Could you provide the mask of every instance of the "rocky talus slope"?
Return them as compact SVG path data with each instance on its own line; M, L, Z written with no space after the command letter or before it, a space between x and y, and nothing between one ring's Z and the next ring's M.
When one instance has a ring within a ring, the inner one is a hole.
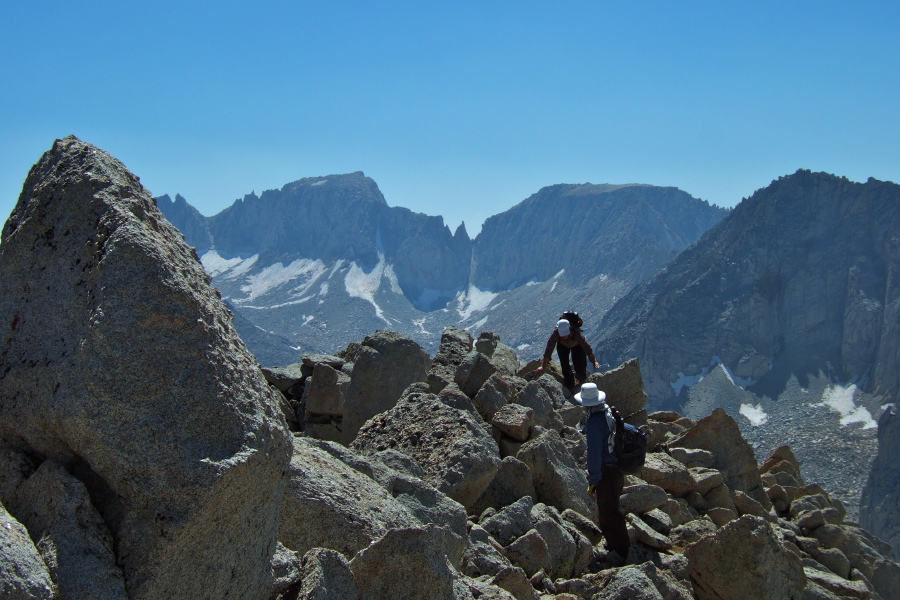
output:
M496 335L446 328L433 358L406 335L381 330L333 355L306 355L300 363L260 370L235 332L228 312L181 236L162 217L136 178L111 156L74 138L60 139L33 169L0 243L0 309L9 324L0 380L0 598L421 599L761 599L830 600L845 598L894 600L900 596L900 570L889 545L845 518L844 506L818 485L805 483L798 460L785 445L760 465L734 420L720 409L695 421L672 412L647 414L640 364L634 360L592 378L615 406L649 431L652 449L641 471L628 477L621 505L633 544L625 558L605 551L586 489L585 440L574 426L582 415L556 371L537 378Z
M696 421L672 412L647 413L641 373L636 360L592 378L616 406L648 430L652 449L642 470L628 476L621 503L632 542L627 558L606 551L594 521L596 508L585 492L586 441L574 426L583 414L561 382L559 372L535 378L536 361L519 369L513 353L491 332L474 339L465 331L448 327L424 377L414 381L380 413L370 417L346 446L343 423L365 407L345 402L357 378L367 382L365 393L378 395L378 384L370 374L397 366L412 373L420 362L406 338L394 332L378 332L335 356L308 355L300 365L264 370L271 384L285 391L283 409L295 432L297 448L315 447L335 458L334 472L355 471L353 489L386 490L422 521L409 526L387 505L366 508L329 485L328 499L289 519L291 530L312 517L334 529L315 528L316 540L280 540L310 562L316 543L341 553L349 564L331 576L343 582L359 581L360 572L354 566L368 545L386 544L392 530L425 536L439 526L451 532L440 544L447 562L419 571L408 580L364 584L339 598L416 597L421 585L433 597L459 598L674 599L771 599L900 598L900 565L893 561L892 547L846 519L846 507L819 485L807 483L791 447L781 445L760 465L735 421L720 409ZM329 589L328 576L304 574L300 567L295 589ZM382 564L387 573L400 566Z

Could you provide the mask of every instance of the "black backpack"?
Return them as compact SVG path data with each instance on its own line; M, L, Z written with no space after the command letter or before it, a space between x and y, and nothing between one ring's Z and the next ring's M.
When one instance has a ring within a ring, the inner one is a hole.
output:
M567 320L572 327L579 328L583 325L583 319L579 316L577 312L571 311L565 311L560 318L562 320Z
M614 440L614 447L617 458L616 463L617 467L624 473L634 474L638 472L645 463L648 437L646 432L640 428L624 421L617 409L608 404L616 423L616 432Z

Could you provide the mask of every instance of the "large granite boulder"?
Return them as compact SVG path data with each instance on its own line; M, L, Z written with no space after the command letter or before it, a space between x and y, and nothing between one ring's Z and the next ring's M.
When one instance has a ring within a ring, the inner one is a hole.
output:
M519 362L517 353L514 349L502 343L498 342L491 357L491 362L497 367L499 371L505 375L512 376L516 374L519 368Z
M353 441L359 429L368 419L393 407L411 383L425 382L431 361L427 352L406 334L387 331L378 331L363 340L354 357L354 367L349 385L344 396L343 437L342 442L347 446Z
M50 600L54 597L55 589L48 568L23 525L16 520L0 504L0 598L15 600Z
M462 571L468 577L479 577L483 575L493 576L512 565L502 552L497 542L491 538L490 534L479 525L473 525L469 533L467 545L464 556Z
M536 495L530 471L526 465L514 457L508 456L503 458L496 474L472 508L472 513L478 515L488 508L500 509L526 497L534 499Z
M590 381L596 384L599 389L605 391L608 404L616 408L624 419L634 415L628 422L641 423L642 419L635 419L639 416L646 416L640 414L646 407L647 397L638 359L634 358L622 363L619 367L603 373L590 376Z
M527 442L519 449L516 458L528 466L531 474L538 501L554 507L561 511L571 509L587 517L592 516L594 504L587 493L587 477L585 472L580 469L560 436L555 431L549 430Z
M495 413L509 403L513 396L513 391L511 387L498 373L494 373L481 387L472 400L475 407L485 421L490 422Z
M342 416L344 412L344 400L346 391L350 385L350 377L344 373L324 363L315 364L312 376L307 386L304 401L304 406L307 419L316 415L327 415Z
M767 511L771 506L771 502L763 487L753 449L743 436L736 422L721 408L717 408L712 414L702 419L676 439L670 441L669 445L675 447L706 450L712 453L716 459L712 467L720 471L729 489L742 491L761 504Z
M528 383L520 395L515 399L515 403L522 405L532 410L535 425L542 427L550 427L551 417L554 413L551 397L547 393L542 385L537 381L533 381ZM557 429L561 429L562 423L557 416L553 423L558 425Z
M438 393L449 384L454 382L456 371L473 347L473 338L468 331L450 325L442 332L440 344L438 351L435 355L427 374L427 382L432 393Z
M497 445L479 418L468 411L450 407L433 394L412 393L402 398L392 409L374 417L363 426L352 445L354 450L367 455L390 449L406 454L415 460L425 473L425 481L466 507L471 507L488 486L499 468L500 458Z
M453 600L471 600L472 596L459 573L447 559L447 555L458 551L449 547L457 545L455 540L448 545L443 542L451 537L438 528L427 526L418 528L393 529L358 553L350 562L358 594L360 600L406 599L415 600L426 598Z
M280 542L290 549L303 555L313 548L331 548L350 558L392 529L421 526L421 522L375 480L352 468L331 454L317 446L323 443L296 437L294 445L295 449L288 473L288 483L281 512Z
M290 458L289 434L275 394L234 329L232 318L192 249L162 215L150 194L120 162L101 150L72 137L57 141L29 173L16 207L4 227L0 255L0 312L8 321L8 332L0 361L5 376L0 381L0 442L77 471L113 536L116 562L123 572L130 597L266 598L271 590L270 559L276 544L283 472Z
M477 351L473 351L466 355L456 372L454 376L454 381L467 396L474 398L483 385L497 372L497 367L492 363L488 357Z
M713 534L705 536L686 548L685 553L690 565L690 576L696 597L700 600L783 600L791 598L799 599L806 584L803 566L798 556L784 548L770 525L762 518L747 515L729 523Z
M336 551L324 548L313 548L304 555L300 567L299 590L295 597L305 600L357 600L358 596L353 573L347 560L343 555Z
M695 488L696 483L690 471L680 462L671 456L663 452L651 452L646 455L646 462L640 469L638 476L647 483L658 486L678 497L682 497Z

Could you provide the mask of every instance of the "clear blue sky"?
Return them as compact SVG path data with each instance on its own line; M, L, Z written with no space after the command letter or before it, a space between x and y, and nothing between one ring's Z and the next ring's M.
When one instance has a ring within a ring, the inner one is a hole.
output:
M473 235L487 216L506 210L544 186L559 183L646 183L673 186L720 205L731 206L777 177L805 167L864 181L868 176L900 182L900 2L587 1L550 3L515 0L384 2L317 1L269 2L2 1L0 6L0 211L5 219L13 207L29 168L57 137L74 134L120 158L155 195L180 193L207 215L217 213L248 192L274 188L303 177L362 170L377 181L389 204L443 217L452 230L463 220Z

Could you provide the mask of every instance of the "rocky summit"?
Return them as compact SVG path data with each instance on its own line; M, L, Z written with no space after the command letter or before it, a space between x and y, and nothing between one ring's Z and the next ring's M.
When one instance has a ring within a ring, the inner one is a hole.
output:
M0 244L0 314L8 323L0 380L0 598L208 598L352 600L371 599L701 599L900 599L900 568L889 544L847 518L847 507L825 487L807 481L797 455L782 444L760 462L735 420L721 408L693 419L673 411L648 412L642 366L636 358L590 378L616 408L649 434L646 464L627 477L621 505L632 544L626 556L606 551L586 482L586 441L576 426L582 415L555 364L540 377L495 333L446 328L434 356L404 332L378 331L331 354L304 354L298 362L261 369L234 330L233 319L192 250L164 218L138 179L107 153L71 137L57 142L32 170ZM872 486L872 508L880 511L883 487Z

